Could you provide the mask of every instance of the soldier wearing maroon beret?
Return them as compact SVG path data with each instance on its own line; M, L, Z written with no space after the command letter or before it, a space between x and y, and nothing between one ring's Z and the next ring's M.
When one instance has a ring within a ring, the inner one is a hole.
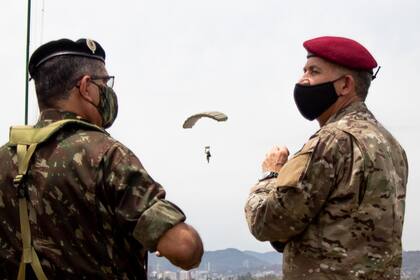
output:
M309 279L400 279L402 252L401 239L404 217L404 210L408 168L406 154L398 142L376 119L366 106L365 101L371 81L375 78L373 71L378 64L368 50L359 43L348 38L325 36L306 41L303 45L307 51L307 61L303 69L303 75L295 86L294 97L298 109L304 118L318 121L320 128L291 158L286 147L275 147L268 154L262 165L266 174L252 189L245 207L247 222L252 233L259 241L269 241L278 250L283 252L283 273L286 280Z
M147 279L147 251L157 253L183 269L190 269L199 265L203 251L202 242L197 232L184 222L186 218L181 209L166 199L163 187L151 177L133 152L111 136L105 129L112 125L117 116L118 108L117 96L113 89L114 77L109 75L105 66L105 51L98 42L87 39L76 40L62 39L43 44L33 54L29 62L29 71L35 84L40 114L38 122L33 126L11 128L9 143L0 148L0 277L4 279Z

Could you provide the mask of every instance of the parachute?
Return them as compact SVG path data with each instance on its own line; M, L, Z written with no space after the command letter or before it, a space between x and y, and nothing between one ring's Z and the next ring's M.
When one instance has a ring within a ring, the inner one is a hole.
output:
M225 121L229 118L224 113L216 111L210 111L208 112L204 112L196 114L193 115L187 118L184 123L183 126L184 129L191 128L195 125L198 120L204 117L210 118L220 122L221 121Z
M210 118L215 120L219 122L224 121L225 121L229 118L224 113L216 111L210 111L208 112L204 112L195 114L187 118L184 122L183 127L184 129L191 128L202 118ZM205 146L204 152L206 157L207 163L211 162L210 161L210 157L212 156L210 152L210 146Z

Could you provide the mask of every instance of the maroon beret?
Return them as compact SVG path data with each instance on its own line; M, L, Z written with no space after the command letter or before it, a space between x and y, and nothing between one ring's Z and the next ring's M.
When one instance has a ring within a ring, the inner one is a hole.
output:
M308 57L316 56L345 67L358 70L364 70L372 72L373 68L377 67L377 63L373 56L369 52L368 50L359 43L351 39L340 37L324 36L305 41L303 45L308 52Z

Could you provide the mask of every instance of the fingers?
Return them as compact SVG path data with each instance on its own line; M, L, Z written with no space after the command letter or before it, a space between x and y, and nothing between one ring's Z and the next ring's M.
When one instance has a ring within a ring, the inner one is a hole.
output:
M267 153L262 165L263 172L270 171L278 172L281 168L287 161L289 154L287 147L283 146L275 146Z
M289 155L289 151L287 147L286 146L282 146L279 148L281 152L287 154L288 157Z
M287 147L283 146L279 148L278 149L278 157L277 159L279 164L284 165L287 161L289 155L289 151L288 151Z
M275 146L267 153L266 154L266 158L272 155L281 155L287 157L288 157L289 153L287 147L283 146Z
M277 147L273 147L266 155L266 160L270 161L274 161L277 164L283 164L286 162L289 155L289 151L288 151L287 147L283 146L281 147L275 146Z

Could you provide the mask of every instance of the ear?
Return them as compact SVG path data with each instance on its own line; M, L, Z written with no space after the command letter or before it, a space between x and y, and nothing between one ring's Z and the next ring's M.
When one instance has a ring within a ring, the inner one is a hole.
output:
M82 98L84 98L91 102L93 102L93 100L90 94L90 92L89 90L91 85L90 80L91 79L89 75L86 75L82 77L78 83L79 92L80 92Z
M354 79L352 75L346 74L343 78L338 84L337 82L337 87L336 89L339 96L344 96L349 94L354 91L355 93L355 83Z

